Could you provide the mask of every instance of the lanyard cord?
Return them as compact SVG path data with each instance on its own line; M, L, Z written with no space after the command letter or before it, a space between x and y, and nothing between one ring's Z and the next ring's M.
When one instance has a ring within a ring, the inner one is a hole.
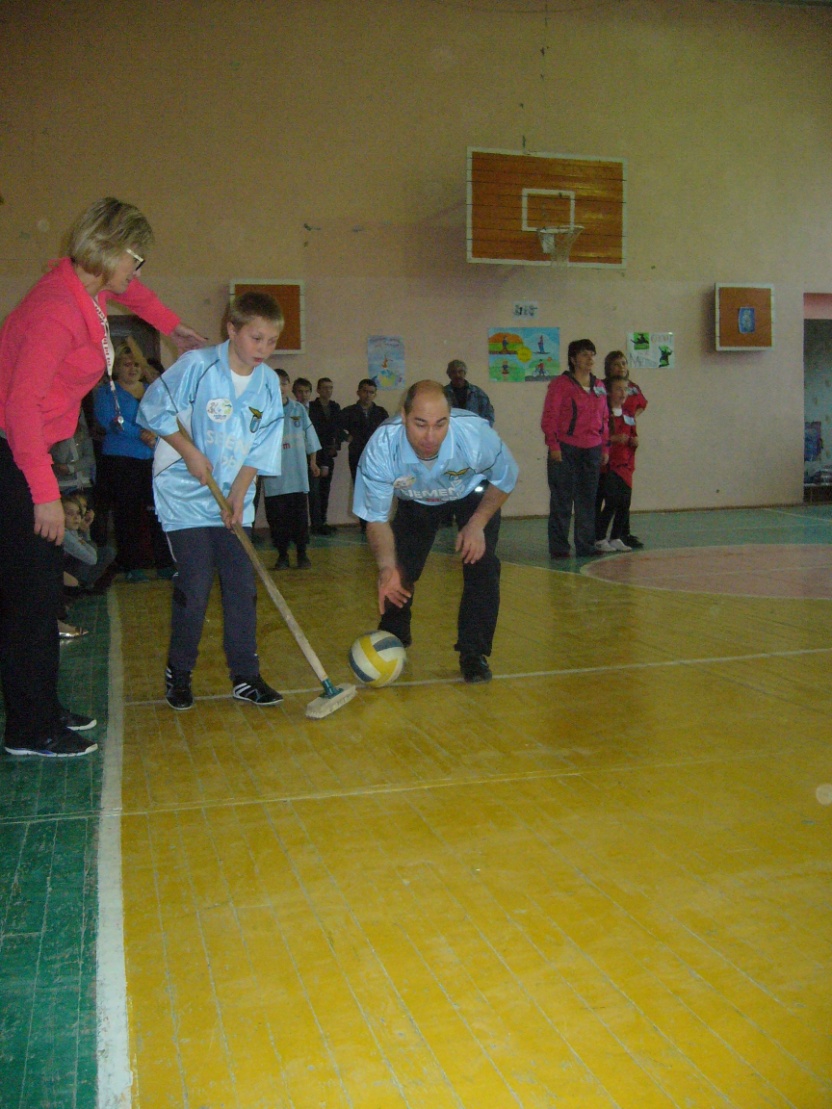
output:
M115 421L121 429L124 423L119 403L113 374L114 350L111 338L108 320L95 297L91 297L105 333L102 338L102 346L105 358L106 368L115 409Z

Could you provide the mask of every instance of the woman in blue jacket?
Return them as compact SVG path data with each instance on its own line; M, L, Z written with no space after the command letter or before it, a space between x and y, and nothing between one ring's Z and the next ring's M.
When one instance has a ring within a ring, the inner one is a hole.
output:
M100 481L112 505L118 563L125 572L127 581L138 582L148 580L144 570L148 560L147 546L152 546L152 559L159 577L172 577L173 558L156 516L153 503L152 465L156 436L136 423L136 416L146 387L141 377L142 370L126 343L117 352L113 368L113 388L106 379L94 392L95 417L106 432L102 448Z

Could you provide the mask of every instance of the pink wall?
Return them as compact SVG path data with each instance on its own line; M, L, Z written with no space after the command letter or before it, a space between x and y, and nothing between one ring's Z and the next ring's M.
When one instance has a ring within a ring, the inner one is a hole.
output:
M832 294L828 293L806 293L803 298L804 304L804 319L828 319L832 320Z

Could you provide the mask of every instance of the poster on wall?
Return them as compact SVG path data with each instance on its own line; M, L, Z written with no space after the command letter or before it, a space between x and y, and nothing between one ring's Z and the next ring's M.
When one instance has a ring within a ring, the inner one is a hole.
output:
M675 368L675 359L674 336L673 332L647 332L640 331L627 334L627 358L630 368L641 369Z
M495 381L523 382L534 381L547 381L561 373L559 328L539 328L503 328L490 331L488 337L489 363L489 379Z
M404 343L402 338L389 336L369 336L368 341L368 375L376 384L379 390L401 390L405 384L405 372Z

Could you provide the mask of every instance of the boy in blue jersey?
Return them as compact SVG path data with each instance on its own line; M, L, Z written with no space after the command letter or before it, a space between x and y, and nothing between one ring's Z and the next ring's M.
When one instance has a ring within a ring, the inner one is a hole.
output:
M451 409L440 383L422 380L408 389L401 415L385 422L371 437L358 463L353 511L367 522L367 538L378 566L379 627L397 636L406 647L411 643L411 608L414 584L419 578L436 535L452 505L459 526L455 549L462 555L464 585L458 618L457 649L465 682L488 682L492 677L488 662L499 610L500 563L496 553L501 507L516 484L518 468L509 450L485 420L467 411ZM392 524L388 519L394 497L399 501Z
M254 477L259 473L280 473L283 407L276 377L265 361L273 353L283 325L282 310L269 295L249 291L233 302L228 315L228 342L185 354L147 389L138 412L138 422L161 438L154 456L154 498L158 515L176 561L170 646L165 677L167 701L174 710L192 708L191 682L215 570L220 576L224 627L224 646L234 698L260 705L275 705L283 698L261 678L256 645L256 582L253 567L232 529L236 523L251 528L254 516ZM211 473L228 501L229 512L221 512L206 482ZM178 428L180 423L189 432L190 443Z
M294 542L297 553L297 569L311 569L311 562L306 552L309 541L309 517L308 506L309 476L317 477L319 473L315 455L321 446L306 408L301 401L289 397L290 381L288 373L282 369L277 369L284 408L282 458L279 476L264 478L263 483L266 515L274 544L279 554L274 569L283 570L289 567L288 551L290 543Z

